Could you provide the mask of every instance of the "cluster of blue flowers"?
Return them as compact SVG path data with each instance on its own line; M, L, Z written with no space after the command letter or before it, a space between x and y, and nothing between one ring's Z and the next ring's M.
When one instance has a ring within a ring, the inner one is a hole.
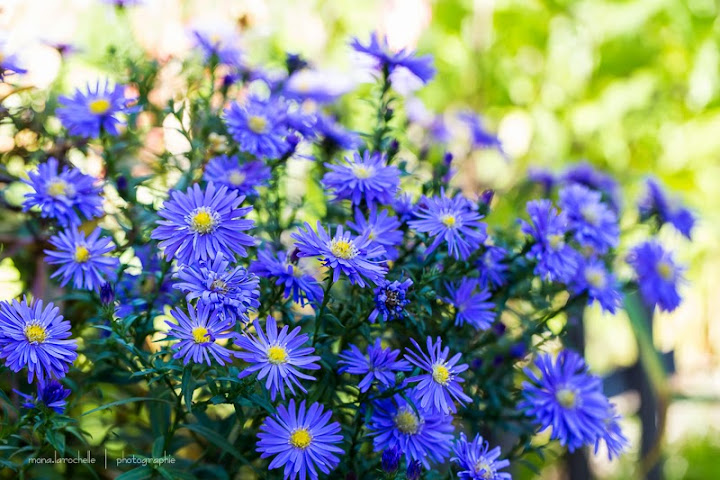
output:
M507 333L502 314L513 294L531 303L540 283L615 314L627 292L638 289L648 307L671 311L679 305L683 269L656 239L634 246L626 259L638 275L622 284L613 269L620 240L618 187L612 179L583 163L560 175L535 170L529 178L542 187L543 198L526 201L526 218L501 235L489 227L493 194L469 195L450 186L453 158L443 152L437 176L421 193L410 188L408 165L398 166L399 146L392 143L388 96L397 71L406 70L424 85L435 76L432 58L408 50L392 51L385 39L373 33L368 44L353 38L351 48L370 59L381 84L379 125L367 143L337 122L329 106L343 94L298 57L287 56L288 74L275 76L247 64L234 32L219 35L197 29L191 32L206 67L227 72L222 87L260 81L265 87L231 99L213 113L215 122L202 140L207 152L158 208L142 207L152 221L125 229L101 220L108 212L105 191L126 192L128 179L108 172L104 183L80 171L66 158L44 158L24 181L30 189L21 208L31 221L43 219L47 260L60 287L90 292L105 313L104 333L130 342L132 327L135 356L144 338L163 331L153 355L178 363L163 379L178 388L187 388L187 378L202 371L214 402L263 406L263 418L238 416L242 428L255 429L257 462L267 458L266 469L281 469L284 479L315 479L339 469L356 471L361 442L372 443L374 472L396 479L404 457L406 479L419 479L424 470L454 467L459 479L510 480L510 460L504 458L493 434L484 438L468 418L483 418L482 370L492 350L496 366L514 379L518 373L504 361L527 362L522 386L509 389L507 409L523 412L525 431L535 433L551 427L551 438L571 450L604 443L612 459L622 454L629 443L620 429L619 415L580 355L566 348L555 355L539 352L522 329L543 328L539 320ZM37 396L21 393L27 407L63 412L70 392L61 382L77 358L78 342L71 338L71 326L54 304L25 300L0 303L0 357L11 372L25 371L29 382L37 382ZM56 114L69 137L110 145L133 130L133 116L142 110L141 100L127 97L125 85L99 82L60 100ZM282 178L289 159L317 160L314 180L328 192L327 213L313 216L281 204ZM640 202L640 219L659 227L668 222L689 239L695 217L650 179L647 197ZM505 156L498 138L486 130L476 114L459 114L470 130L473 148L495 148ZM24 72L7 55L0 65L0 76ZM214 378L240 387L231 395L220 391ZM176 398L190 410L194 391ZM152 320L162 313L171 318L157 329ZM307 145L317 147L317 154L299 153ZM150 359L143 372L159 372ZM424 126L439 137L435 123Z

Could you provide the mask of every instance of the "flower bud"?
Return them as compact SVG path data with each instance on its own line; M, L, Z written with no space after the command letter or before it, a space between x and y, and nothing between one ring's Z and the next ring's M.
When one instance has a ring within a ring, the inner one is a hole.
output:
M382 468L384 472L389 473L393 473L398 469L401 456L401 452L397 446L394 446L393 448L385 450L382 455Z
M422 471L422 467L420 461L416 460L409 463L406 473L407 480L417 480L420 478Z

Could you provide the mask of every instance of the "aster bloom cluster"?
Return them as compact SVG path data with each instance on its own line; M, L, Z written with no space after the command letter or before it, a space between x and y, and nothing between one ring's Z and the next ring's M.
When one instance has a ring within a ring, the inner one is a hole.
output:
M354 76L322 70L311 60L292 53L259 67L242 54L244 38L236 27L189 27L194 52L180 62L151 59L124 61L115 81L98 82L69 96L51 97L57 108L36 109L34 102L8 113L17 125L30 115L38 149L0 153L3 183L26 194L20 202L5 194L0 209L18 227L2 269L17 269L31 299L0 301L0 387L18 392L0 401L17 412L17 425L0 418L0 462L22 476L29 467L17 458L42 455L41 445L78 450L87 435L75 424L80 415L114 415L118 443L144 458L162 451L179 459L178 465L153 466L152 471L166 478L223 478L253 472L258 477L289 480L345 478L505 480L524 475L523 460L542 456L548 439L572 451L588 446L615 459L629 449L622 427L629 407L611 402L577 350L586 306L595 304L608 316L626 307L634 325L647 324L655 307L668 312L680 306L685 268L654 234L667 222L689 239L695 216L652 181L637 208L623 209L618 182L585 162L558 173L535 171L524 188L515 188L513 180L476 189L459 177L470 173L478 149L494 148L511 162L497 135L485 129L494 119L465 111L429 112L404 90L408 75L419 89L436 75L432 59L409 48L397 50L375 32L367 43L353 38L350 48L373 62L378 84L365 94ZM620 223L638 212L640 224L625 255ZM184 87L168 96L163 76L177 66ZM0 75L21 72L14 57L0 55ZM122 473L138 479L150 471L142 467ZM470 133L465 154L453 141ZM355 107L353 91L374 111ZM179 152L170 131L188 148ZM15 164L27 161L24 175ZM404 132L408 124L421 135Z

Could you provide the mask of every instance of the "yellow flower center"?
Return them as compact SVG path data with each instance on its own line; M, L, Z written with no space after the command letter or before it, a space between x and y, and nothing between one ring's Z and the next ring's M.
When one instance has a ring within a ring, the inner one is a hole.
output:
M246 178L246 175L241 172L237 170L233 170L229 175L229 182L233 185L237 186L242 185Z
M72 190L71 186L67 182L60 178L54 178L48 182L46 189L47 194L52 197L56 198L60 196L67 196Z
M274 345L269 348L267 353L268 361L274 365L285 364L288 360L288 355L287 350L283 347L279 345Z
M550 234L552 235L548 235L548 242L551 248L553 249L557 249L563 246L564 244L564 235L560 234Z
M331 251L334 256L338 258L345 259L351 259L355 257L358 253L357 249L352 242L344 239L337 240L333 239L331 243Z
M90 253L86 246L81 245L77 245L75 249L74 256L74 260L78 263L84 263L88 261L90 257Z
M443 365L439 364L435 364L432 368L432 377L435 382L439 384L444 386L448 384L450 377L450 373L448 369Z
M377 235L375 231L371 229L368 234L368 239L373 240L377 237Z
M107 113L111 106L110 101L104 98L100 98L90 102L88 106L91 112L96 115L102 115Z
M592 225L597 225L599 218L598 210L591 205L587 205L581 209L581 213L586 222Z
M356 165L352 167L353 173L358 179L366 179L370 177L373 173L373 169L360 165Z
M604 288L606 284L606 277L604 273L601 269L595 268L587 268L585 271L585 276L587 283L596 288Z
M475 464L474 469L475 473L479 475L482 471L482 477L480 478L486 479L490 479L494 477L494 473L490 465L483 459L479 461Z
M290 436L289 441L290 444L297 448L304 449L308 447L311 443L312 437L309 431L305 428L299 428L293 432Z
M412 435L417 433L420 425L420 421L418 417L411 410L407 408L403 408L395 415L394 420L396 426L398 430L405 434Z
M191 214L189 223L192 230L198 233L205 234L213 231L217 225L219 217L216 213L205 207L200 207Z
M572 390L567 388L563 388L556 392L556 398L560 404L562 406L567 409L575 408L577 402L577 398L576 392Z
M227 293L228 289L227 283L221 279L217 279L210 283L210 289L214 291L219 291L222 293Z
M441 221L446 227L451 228L455 226L457 222L456 218L454 215L450 214L446 214L441 217Z
M47 333L46 328L36 323L28 324L24 329L24 333L28 341L29 342L34 344L43 343L47 337Z
M673 265L667 261L661 260L657 265L657 272L664 280L669 281L673 279L675 272Z
M193 328L192 332L193 338L196 344L202 344L210 342L210 337L207 328L201 326Z
M248 125L250 129L254 132L258 134L264 134L267 130L267 120L261 116L253 115L248 118Z

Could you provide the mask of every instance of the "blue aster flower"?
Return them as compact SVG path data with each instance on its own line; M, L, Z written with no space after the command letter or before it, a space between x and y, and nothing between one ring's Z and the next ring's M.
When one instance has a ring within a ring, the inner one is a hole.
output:
M173 286L186 293L187 301L198 299L198 305L203 304L208 305L219 313L221 318L234 322L238 320L247 321L247 311L259 307L259 280L255 275L251 274L242 266L231 267L229 262L222 253L218 253L213 260L200 261L196 264L185 266L173 276L180 281Z
M83 288L89 290L98 290L105 282L114 280L120 259L106 255L116 247L109 237L100 237L101 230L97 228L86 238L86 234L72 227L50 238L49 243L54 246L56 250L45 250L47 262L53 265L61 265L51 278L61 276L61 286L65 285L72 279L75 288Z
M292 298L294 302L304 306L308 302L320 303L323 298L323 289L314 276L304 272L300 266L289 261L287 252L281 251L273 253L269 248L258 250L257 259L251 263L250 271L261 277L275 279L275 284L284 287L284 298Z
M39 408L43 406L50 409L60 414L64 412L66 405L66 398L73 392L69 389L65 389L61 383L54 379L37 382L37 396L25 394L16 390L14 391L25 398L24 408L32 409Z
M410 391L406 396L411 403L397 393L391 398L376 401L370 421L367 427L369 435L373 437L374 451L379 452L397 446L406 455L408 462L419 461L429 469L430 462L441 463L445 461L449 454L452 446L454 428L452 422L452 416L446 415L431 409L423 409L414 391Z
M46 162L38 165L38 170L28 172L28 180L23 181L34 190L26 194L23 206L24 211L28 211L33 207L39 207L42 218L54 218L62 227L77 226L82 223L81 215L86 219L98 217L103 215L101 188L94 177L81 173L78 169L65 167L59 172L57 159L50 157Z
M409 462L406 471L406 480L420 480L422 473L422 465L420 461L416 460Z
M115 286L115 292L118 303L115 313L119 318L147 311L151 299L153 308L162 311L164 305L175 305L181 300L181 296L177 289L173 288L173 282L170 275L162 275L162 262L156 244L153 242L148 244L134 247L135 254L142 266L142 274L134 275L124 272Z
M268 466L270 470L284 466L284 480L295 480L299 476L301 480L309 479L318 480L318 470L324 474L328 474L338 466L340 460L336 454L344 454L343 450L337 446L343 441L340 424L336 422L330 422L332 412L316 402L307 408L304 399L296 409L295 399L291 399L287 408L280 404L275 415L267 418L260 428L258 435L257 451L261 453L261 458L274 457Z
M354 88L355 82L347 75L339 75L306 68L303 68L294 72L287 80L284 85L283 94L289 98L293 98L301 102L308 100L319 103L328 104L336 101L340 97Z
M433 409L444 414L457 411L454 400L463 405L472 399L463 392L461 384L465 381L458 375L468 369L468 364L457 364L463 354L459 353L448 359L450 352L448 347L442 348L442 343L439 336L433 344L432 338L427 336L427 354L422 349L414 339L410 339L416 350L407 349L405 358L425 372L407 379L408 383L417 383L415 390L420 403L420 407L424 409Z
M682 282L684 268L676 264L671 252L667 251L658 243L654 241L649 241L635 247L628 256L628 261L637 274L640 292L646 303L652 307L656 305L663 311L672 311L679 306L681 299L677 290L678 284Z
M229 189L238 191L239 194L253 197L258 196L257 187L265 186L271 177L271 173L270 168L260 161L250 161L241 163L237 156L230 157L223 155L210 159L205 169L204 180L221 186L225 186Z
M604 254L610 247L616 247L619 241L619 228L617 214L602 201L600 192L593 191L582 185L574 184L561 189L559 193L559 204L567 217L575 239L579 244L593 254Z
M552 281L568 282L574 276L578 266L577 252L566 243L565 239L569 229L568 219L564 213L558 213L549 199L528 201L526 209L530 217L530 222L521 221L521 228L523 233L530 235L534 238L535 242L526 257L536 260L535 274Z
M397 372L408 371L412 369L408 362L396 359L400 354L400 350L393 350L389 348L382 349L381 339L377 338L374 345L367 345L367 355L363 354L357 346L351 344L349 349L345 350L339 354L338 373L345 373L364 376L358 385L361 392L366 392L372 386L373 382L377 382L380 389L388 388L395 385L395 377Z
M238 375L240 379L258 372L258 381L267 378L264 387L270 391L271 399L275 400L278 392L284 400L286 385L292 395L296 395L295 386L303 393L308 393L298 379L315 380L315 377L302 373L299 369L310 370L316 370L320 368L316 361L320 360L320 356L310 355L316 350L312 347L302 347L310 340L306 334L302 334L299 326L288 332L289 328L286 324L279 333L274 317L268 316L266 320L266 331L261 330L260 323L256 319L253 323L257 338L246 330L244 336L238 339L237 344L243 351L237 353L238 357L251 364Z
M612 208L618 212L620 208L620 193L619 186L613 177L596 169L587 161L583 161L570 167L560 176L560 180L567 184L581 184L604 195Z
M254 239L243 232L253 227L254 221L243 218L253 207L240 207L245 197L238 194L237 190L229 190L225 185L218 188L210 181L204 191L196 184L187 189L185 193L177 191L171 192L171 200L165 202L158 214L162 219L157 222L157 226L150 237L160 241L159 246L164 249L165 256L169 259L176 258L180 263L187 264L213 258L218 252L230 257L247 255L245 247L254 245Z
M0 41L0 82L4 81L5 76L15 74L22 74L27 73L27 70L20 67L17 57L15 54L8 53L5 51L4 42Z
M588 368L581 356L573 351L562 350L554 361L549 354L540 354L535 362L535 367L539 370L537 374L529 368L525 370L530 382L523 382L523 398L518 407L525 412L541 430L552 428L551 438L557 440L571 452L584 445L594 444L606 430L605 420L607 415L609 403L607 398L603 395L601 380L588 372Z
M467 323L477 330L485 330L489 328L495 319L496 315L495 310L495 303L486 301L492 296L487 289L482 289L477 292L478 283L478 279L463 278L457 286L446 282L445 285L450 296L441 299L455 308L455 326L461 326Z
M468 441L464 433L461 433L459 438L454 447L455 458L450 459L459 466L458 478L462 480L511 480L512 478L510 473L499 471L511 465L509 461L504 459L500 460L501 451L499 446L490 449L488 442L484 440L482 436L476 435L472 442Z
M281 157L288 149L286 138L289 132L286 124L287 106L276 99L262 100L256 97L250 97L242 105L236 102L232 103L224 112L224 119L229 132L238 144L241 151L248 153L262 159L276 159Z
M27 366L29 384L35 378L40 381L64 377L77 356L76 352L77 346L75 339L70 339L70 322L64 320L57 307L51 302L43 309L43 300L38 300L30 304L25 297L21 303L16 300L9 302L0 302L0 358L4 359L6 367L16 373Z
M218 310L213 310L209 304L199 304L196 310L191 304L187 304L188 315L178 308L171 310L171 316L176 322L166 321L167 325L171 327L167 334L167 338L181 340L172 346L176 352L172 357L176 359L183 359L184 366L192 362L196 364L203 363L212 365L213 360L219 364L231 363L234 352L217 342L219 341L236 338L237 334L229 330L233 327L233 322L220 316Z
M428 83L435 75L435 69L433 65L433 57L430 55L416 56L415 51L403 49L395 52L391 51L386 37L379 37L376 32L372 32L369 41L368 45L363 45L358 38L352 38L350 45L356 51L368 55L377 61L377 69L380 71L387 70L388 73L392 73L396 68L404 67L424 83Z
M378 283L374 292L375 306L368 319L373 324L379 316L384 321L398 320L405 316L405 307L411 302L406 297L408 288L413 285L412 279L406 279L401 282L396 280L391 282L387 279L383 279Z
M384 472L391 474L397 471L399 467L400 461L402 457L402 453L398 446L396 446L385 450L382 454L381 461L381 466Z
M691 232L695 222L695 217L688 209L678 204L678 202L668 197L658 182L653 179L647 179L647 195L640 201L639 206L641 217L645 219L656 216L661 225L668 223L672 224L679 232L689 239L691 238Z
M586 259L579 267L575 278L572 284L573 290L577 293L587 293L589 298L589 302L597 301L604 310L610 313L615 313L621 303L622 297L617 281L614 275L608 271L603 262L598 259Z
M318 135L323 138L323 143L332 149L349 150L358 148L362 143L361 139L357 133L348 130L332 117L321 112L317 115L316 119L315 128Z
M477 212L472 203L459 193L450 199L443 190L440 196L430 198L423 196L414 212L416 219L409 221L408 225L418 232L427 233L434 238L432 243L426 251L426 255L433 251L444 241L448 247L448 254L455 258L464 260L477 250L487 236L486 232L487 224L478 221L484 217Z
M124 86L120 85L110 86L107 81L102 84L98 81L95 86L88 85L85 92L77 89L72 97L60 96L58 100L61 105L56 111L57 116L72 135L89 138L98 138L102 132L115 136L119 135L118 126L122 124L118 114L129 113L134 110L129 109L130 100L126 99L124 95Z
M413 218L414 218L415 206L413 201L412 196L406 193L402 193L394 198L391 205L396 214L398 215L401 222L404 223Z
M322 182L335 196L336 200L349 199L353 205L359 205L364 202L369 206L377 204L389 204L399 188L399 171L396 166L387 165L386 159L383 154L365 151L362 156L358 152L353 153L353 158L345 157L345 163L338 165L326 163L326 167L330 170L324 175Z
M240 38L236 32L230 30L224 31L220 31L215 27L211 30L195 29L191 32L195 43L202 53L206 62L210 62L214 57L218 63L236 67L242 66L242 51L239 46Z
M346 275L352 284L357 284L364 288L366 278L377 285L387 272L385 265L385 251L383 247L374 243L366 236L354 237L340 225L336 229L335 236L331 237L318 221L316 231L306 222L305 229L291 235L296 240L295 244L299 251L298 257L321 257L324 266L333 270L332 282L337 282L341 275Z
M497 136L489 132L484 126L481 117L473 112L463 112L458 115L459 120L463 122L469 129L471 142L473 147L481 149L489 148L493 148L504 154L501 142Z
M611 460L618 457L628 449L629 442L623 433L619 423L622 417L616 413L615 404L609 404L606 418L605 419L605 428L601 436L596 440L595 447L595 454L597 454L601 443L605 443L608 454L608 459Z
M379 214L376 208L370 207L369 216L367 219L359 208L355 208L355 222L348 222L348 226L361 236L366 236L373 242L384 247L386 251L386 257L391 260L397 259L398 255L397 251L395 247L402 243L403 239L403 232L399 229L401 224L397 217L389 215L387 211L383 210Z
M554 173L549 170L542 168L530 168L528 171L528 180L531 182L542 186L544 195L548 195L553 188L558 182L558 179Z
M508 252L504 248L495 246L488 246L483 254L481 255L476 264L479 272L479 284L481 289L496 288L503 286L507 281L506 275L507 275L508 266L505 262L508 258Z

